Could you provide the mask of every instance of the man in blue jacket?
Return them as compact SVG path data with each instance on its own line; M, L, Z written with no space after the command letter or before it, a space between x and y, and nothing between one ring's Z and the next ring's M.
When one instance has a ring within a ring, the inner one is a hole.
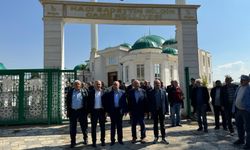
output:
M122 145L124 144L123 141L122 123L123 115L127 113L127 107L126 96L125 91L119 89L120 84L118 81L114 81L111 91L105 94L104 107L110 117L111 121L111 141L110 145L113 146L115 143L115 131L117 127L118 142Z
M144 120L144 114L148 112L148 105L146 91L138 87L140 87L140 82L137 80L136 79L133 83L133 87L135 87L129 91L128 96L128 107L131 118L132 132L132 143L136 143L137 136L136 135L136 127L137 123L139 123L141 127L141 143L145 143L146 131Z
M76 143L76 136L77 130L76 132L77 126L77 120L79 121L84 139L83 143L86 145L88 142L87 129L88 125L87 118L87 114L88 114L87 110L88 102L87 104L88 93L86 90L81 88L81 81L77 80L75 80L74 83L74 88L71 89L68 93L66 98L67 110L67 117L69 117L70 124L70 128L71 148L75 147Z
M162 140L165 144L169 144L169 143L165 138L165 124L164 122L165 114L169 111L168 106L168 102L166 92L165 90L161 88L161 83L159 80L155 80L154 83L154 88L151 92L150 90L149 96L148 96L152 115L154 122L154 134L155 138L153 144L157 143L159 137L158 128L158 121L160 121L160 125Z
M233 107L233 112L236 112L235 116L236 118L236 125L238 133L238 140L233 143L236 145L241 145L245 143L245 144L243 147L243 149L250 149L250 87L249 83L250 79L249 76L245 75L242 75L241 78L240 85L236 91L234 105L236 107ZM245 135L246 132L246 137Z

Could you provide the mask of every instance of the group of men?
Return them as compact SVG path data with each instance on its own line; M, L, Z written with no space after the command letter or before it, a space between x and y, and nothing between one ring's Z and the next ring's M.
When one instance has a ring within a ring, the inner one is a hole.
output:
M236 145L243 145L243 149L250 149L250 88L249 84L250 78L248 75L242 75L240 78L240 85L238 86L232 83L233 79L229 76L226 76L225 81L225 85L222 86L221 80L217 80L214 88L211 89L211 91L210 95L212 99L212 104L214 109L215 125L215 130L218 130L220 127L219 116L221 115L222 119L222 123L223 129L227 131L229 129L230 133L234 133L234 130L232 122L232 118L234 115L238 134L238 140L233 143Z
M136 127L139 123L141 132L140 139L141 144L146 142L146 131L144 119L145 114L150 113L154 121L154 134L155 138L153 143L157 143L159 138L158 127L158 121L160 122L160 126L162 142L166 144L169 144L166 139L164 119L165 119L165 114L169 112L168 107L168 100L165 88L162 88L162 83L158 80L154 80L154 89L144 86L140 86L140 82L137 80L133 80L132 84L130 89L124 90L120 90L120 84L118 81L114 81L111 90L104 90L102 87L102 83L98 80L94 82L94 87L89 90L81 87L81 81L75 80L73 88L69 90L66 98L67 110L67 116L69 117L70 125L70 129L71 147L75 147L76 143L76 135L77 121L79 121L83 135L83 144L88 144L88 135L87 130L88 124L87 117L90 113L91 124L92 146L96 148L96 134L97 122L99 122L101 134L101 145L105 147L105 127L106 115L110 116L111 122L111 134L110 139L111 141L110 146L114 145L116 140L115 137L116 130L117 128L118 143L123 145L123 130L122 132L123 124L123 116L129 114L132 134L132 144L137 142Z
M171 81L171 85L164 87L162 82L156 79L154 82L154 89L149 84L144 82L143 87L138 80L133 80L130 86L125 89L120 87L120 83L117 81L114 82L110 90L104 90L102 82L97 80L89 90L81 87L81 83L78 79L74 83L74 88L70 89L67 95L67 115L70 121L70 127L71 147L76 146L76 128L77 122L79 120L83 135L83 143L88 144L87 126L88 127L87 117L90 113L91 123L92 146L96 148L96 132L97 122L99 122L101 134L101 145L105 147L105 128L106 114L111 118L111 127L110 146L114 145L116 140L115 137L116 129L118 136L118 143L123 144L123 116L129 114L132 134L132 143L137 143L136 127L139 123L141 133L140 140L141 144L146 142L146 131L144 119L145 114L151 114L154 124L154 144L158 142L159 137L158 122L160 123L160 128L162 140L166 145L170 143L166 140L165 125L165 116L169 111L169 105L170 107L170 114L172 126L181 126L181 112L180 110L183 105L184 96L182 91L178 85L178 81ZM206 86L202 86L202 81L198 79L191 79L191 84L189 88L191 103L198 122L198 127L197 131L201 131L208 132L207 117L207 112L209 109L209 97L211 96L215 119L215 128L217 131L220 127L219 116L222 115L222 125L224 130L229 130L231 134L235 132L232 123L232 117L235 116L237 130L239 139L233 144L238 145L244 145L243 149L250 149L250 87L249 85L250 77L246 75L242 75L241 78L240 87L232 83L232 78L226 75L224 86L218 79L214 88L212 88L210 94Z

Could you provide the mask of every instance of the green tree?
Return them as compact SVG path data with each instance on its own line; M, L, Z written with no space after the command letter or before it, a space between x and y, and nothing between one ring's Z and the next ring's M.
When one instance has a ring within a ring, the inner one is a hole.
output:
M203 75L202 78L202 85L206 87L208 86L208 80L206 75Z

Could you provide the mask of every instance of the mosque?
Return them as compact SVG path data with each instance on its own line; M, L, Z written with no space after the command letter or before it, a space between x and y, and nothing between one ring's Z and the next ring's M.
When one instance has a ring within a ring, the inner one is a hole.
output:
M152 86L154 79L158 79L162 80L165 85L169 85L171 80L179 80L178 67L178 58L177 41L174 39L169 39L167 40L160 36L156 35L148 35L140 38L132 45L125 43L113 47L109 47L98 51L91 57L89 62L93 62L89 66L90 72L84 71L83 76L85 76L85 80L101 80L110 87L113 81L122 80L126 85L130 85L131 79L137 79L141 81L148 80ZM198 49L199 56L200 78L205 79L207 82L208 87L212 87L211 70L211 54L204 50ZM76 70L80 69L80 65L75 67Z

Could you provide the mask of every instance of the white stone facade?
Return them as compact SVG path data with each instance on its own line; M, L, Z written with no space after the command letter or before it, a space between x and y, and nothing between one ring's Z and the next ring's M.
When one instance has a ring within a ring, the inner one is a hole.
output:
M199 62L199 73L200 77L202 80L206 80L207 82L207 86L210 88L214 87L213 86L212 73L212 55L208 52L202 49L200 49L198 50Z
M144 49L132 51L127 51L130 49L120 46L116 46L118 47L107 48L98 52L99 56L95 60L95 72L94 76L95 80L102 80L106 85L108 82L108 72L117 72L117 80L121 80L125 82L126 85L130 84L131 79L138 79L137 70L137 65L143 65L144 70L143 75L143 79L140 81L147 80L152 84L157 77L163 81L165 85L169 85L171 80L179 80L178 75L178 60L177 56L173 56L168 54L162 53L161 54L162 50L156 49ZM155 64L159 64L160 70L159 72L160 76L155 77Z

